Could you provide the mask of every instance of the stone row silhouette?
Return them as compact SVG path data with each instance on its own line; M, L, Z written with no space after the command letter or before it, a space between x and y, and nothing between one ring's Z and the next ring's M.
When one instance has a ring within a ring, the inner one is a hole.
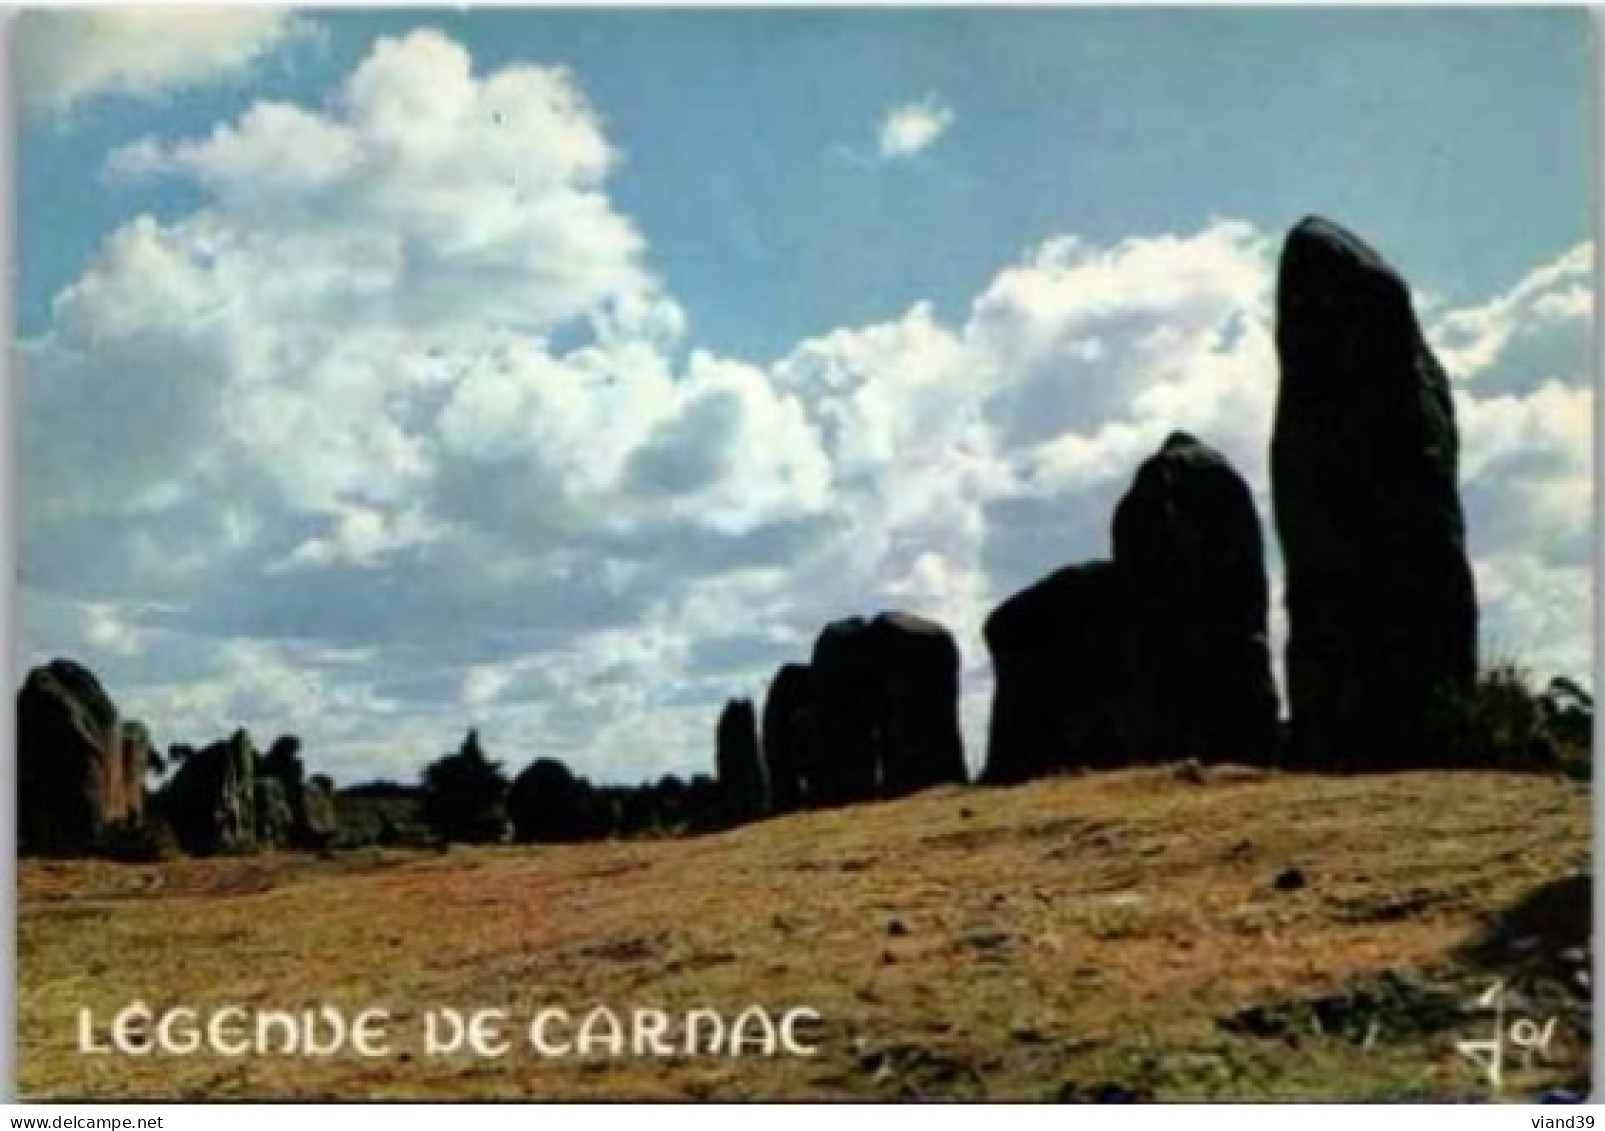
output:
M757 809L740 805L738 797L707 774L694 774L688 780L672 774L633 785L597 785L575 773L560 759L538 758L516 776L506 794L506 812L512 839L520 843L571 843L608 838L719 832L759 817Z
M1283 249L1278 280L1276 342L1282 374L1270 450L1275 517L1283 549L1289 634L1285 663L1293 732L1289 764L1320 769L1381 769L1442 763L1454 756L1459 710L1473 692L1477 675L1477 605L1458 487L1458 436L1448 381L1420 329L1406 282L1373 249L1331 222L1311 217L1292 230Z
M159 796L161 815L184 851L200 855L248 851L257 847L282 846L320 850L332 844L338 831L331 779L324 775L307 775L300 754L300 740L288 735L275 740L266 755L259 754L249 733L243 730L194 752L183 746L174 747L175 772Z
M1112 559L1064 567L1003 602L986 621L984 635L993 659L996 685L984 781L1003 785L1070 768L1102 768L1178 758L1266 764L1273 755L1279 706L1270 665L1267 582L1259 523L1250 489L1222 455L1187 434L1175 433L1142 466L1113 514Z
M1285 562L1289 637L1286 654L1291 730L1286 746L1278 741L1276 695L1269 664L1266 581L1258 517L1249 488L1219 453L1179 432L1142 466L1114 515L1112 561L1064 567L1001 604L985 624L998 682L984 780L1009 783L1061 768L1188 758L1331 770L1393 769L1450 764L1466 756L1458 738L1477 674L1477 610L1457 484L1458 439L1447 379L1424 339L1405 282L1375 251L1330 221L1310 217L1290 231L1278 273L1276 338L1280 379L1271 448L1272 497Z

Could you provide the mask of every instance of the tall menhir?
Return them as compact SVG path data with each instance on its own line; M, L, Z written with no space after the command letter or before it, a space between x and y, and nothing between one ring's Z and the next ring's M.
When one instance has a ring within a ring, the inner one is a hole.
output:
M1327 221L1310 217L1292 230L1283 248L1277 294L1277 343L1281 374L1271 451L1274 511L1286 565L1287 676L1293 731L1292 764L1308 768L1384 769L1440 763L1456 757L1457 717L1474 688L1477 663L1477 609L1458 488L1458 439L1448 381L1420 331L1405 281L1379 255L1352 234Z

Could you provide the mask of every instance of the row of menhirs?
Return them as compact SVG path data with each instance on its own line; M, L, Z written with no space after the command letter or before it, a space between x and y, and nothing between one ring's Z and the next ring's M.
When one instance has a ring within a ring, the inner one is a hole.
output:
M334 843L338 827L331 779L305 773L298 739L284 735L262 756L245 730L201 748L179 745L169 748L170 776L161 792L147 796L146 775L163 764L143 723L125 719L93 673L73 660L58 659L30 671L18 696L18 847L22 855L75 856L93 853L142 857L154 848L138 839L160 829L173 835L174 848L201 855L248 851L258 847L281 846L320 850Z
M1144 462L1114 512L1107 559L1064 567L1000 603L983 626L996 680L984 781L1007 784L1062 770L1188 759L1319 769L1379 769L1451 764L1464 756L1451 733L1475 685L1477 612L1457 485L1458 441L1447 380L1423 339L1405 282L1369 248L1325 220L1305 220L1285 243L1278 286L1276 334L1281 373L1271 447L1272 499L1286 572L1288 727L1281 723L1267 627L1268 589L1261 525L1251 489L1218 451L1178 431ZM716 730L717 785L704 777L605 796L557 762L541 758L514 782L509 798L521 839L589 839L619 828L660 824L651 814L689 813L688 828L721 827L766 814L898 796L968 777L959 722L960 651L944 626L901 611L834 621L819 634L808 663L784 664L772 680L760 720L748 700L727 703ZM144 727L123 720L92 674L67 660L33 670L19 695L19 833L22 852L70 854L102 848L121 831L147 826L144 776L155 755ZM304 773L294 738L280 739L262 759L244 731L197 751L177 746L172 776L156 800L182 848L203 854L268 844L329 845L336 831L331 782Z

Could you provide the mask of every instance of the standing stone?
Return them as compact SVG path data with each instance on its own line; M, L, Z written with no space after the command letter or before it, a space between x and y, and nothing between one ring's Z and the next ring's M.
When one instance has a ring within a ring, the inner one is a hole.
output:
M811 665L814 688L814 730L810 770L815 802L827 806L845 804L872 798L876 792L881 737L873 640L867 622L862 617L852 617L827 624L815 642Z
M246 851L255 847L257 830L256 803L257 753L249 734L241 729L227 740L216 742L184 760L161 795L163 812L181 846L188 852L199 855Z
M734 822L750 821L761 815L764 802L764 788L759 750L756 715L752 703L744 698L728 701L718 719L716 734L716 758L717 780L727 817Z
M1183 433L1175 433L1141 467L1113 517L1114 560L1123 582L1131 628L1132 703L1129 715L1137 755L1146 761L1190 759L1268 764L1274 751L1278 703L1271 667L1267 621L1268 590L1259 517L1248 485L1219 452Z
M144 761L138 733L126 743L116 707L90 670L70 660L59 659L31 671L18 695L17 768L19 849L23 854L76 855L94 851L109 832L139 823L143 811Z
M900 797L937 784L966 782L967 778L959 720L960 652L950 632L940 624L905 612L885 612L876 617L869 627L878 679L879 711L880 795Z
M723 793L720 783L707 774L696 774L687 783L684 798L684 831L691 833L704 833L718 830L727 824Z
M1281 374L1271 453L1275 516L1286 566L1288 620L1287 673L1296 765L1325 768L1378 769L1440 762L1452 749L1458 709L1473 692L1477 662L1477 607L1458 491L1458 439L1448 382L1422 335L1405 282L1374 250L1331 222L1311 217L1293 229L1283 247L1278 285L1276 334Z
M603 837L610 831L602 799L588 780L575 774L560 760L543 758L536 760L514 778L507 793L506 808L515 840L521 843L572 843Z
M768 789L768 807L773 814L791 812L805 804L808 793L805 777L812 746L812 679L809 667L805 664L787 663L779 669L771 683L764 703L762 723L762 745Z
M1124 764L1132 749L1125 711L1129 694L1129 631L1122 585L1113 563L1102 561L1065 567L1005 600L989 616L982 630L993 660L995 689L984 782L1009 785L1070 767L1106 767Z
M259 760L257 769L260 774L279 778L289 790L294 790L302 784L305 774L304 763L300 755L302 746L300 738L293 735L280 735L269 747Z

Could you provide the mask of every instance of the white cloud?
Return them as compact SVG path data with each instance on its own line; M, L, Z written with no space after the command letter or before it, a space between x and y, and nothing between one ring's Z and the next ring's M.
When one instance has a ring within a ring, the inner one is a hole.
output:
M1507 292L1482 305L1444 313L1432 321L1429 331L1436 351L1452 378L1475 386L1479 393L1529 391L1553 379L1589 385L1586 357L1593 316L1593 246L1586 243L1574 247L1549 264L1538 267Z
M910 158L930 148L948 131L955 121L955 113L930 96L920 101L897 106L889 110L881 121L877 139L877 153L882 160L898 160Z
M1595 595L1594 574L1591 562L1561 565L1546 560L1541 549L1532 553L1517 550L1477 559L1475 572L1481 613L1482 660L1485 664L1516 663L1543 681L1555 674L1567 674L1591 686L1594 657L1590 632Z
M1048 241L1028 260L999 274L974 303L967 335L1007 379L988 400L1004 451L1037 453L1044 457L1033 470L1054 490L1072 486L1065 476L1129 473L1135 446L1154 448L1165 432L1180 427L1206 436L1248 471L1255 471L1268 430L1275 383L1264 379L1274 361L1269 324L1271 252L1266 239L1244 223L1216 223L1193 235L1132 239L1108 249L1089 248L1068 237Z
M116 608L108 605L91 603L83 608L82 636L86 643L93 648L113 656L126 657L136 656L143 650L141 634L123 619Z
M60 113L105 94L148 98L217 81L239 78L285 42L310 33L308 24L285 12L247 7L145 8L120 5L114 8L37 10L20 15L13 47L18 95L30 109Z
M1276 381L1269 310L1275 251L1266 234L1235 221L1099 246L1067 236L1048 240L996 274L957 321L918 303L895 319L818 334L767 366L695 348L678 304L650 267L646 241L608 194L617 155L571 74L527 65L479 75L462 47L428 31L383 42L317 107L261 103L197 138L138 140L111 160L118 176L180 178L204 203L185 215L125 223L56 301L50 332L22 349L20 508L25 660L77 652L163 740L203 740L235 726L302 733L315 760L339 773L405 776L478 724L493 755L518 765L541 753L605 779L708 768L713 721L724 698L761 695L776 664L806 654L820 625L834 617L905 606L950 624L965 655L965 725L973 762L982 754L989 675L979 625L995 601L1061 563L1107 554L1109 513L1139 460L1177 427L1220 447L1255 485L1269 537L1265 458ZM1576 252L1494 303L1441 316L1468 377L1457 383L1468 506L1488 621L1540 666L1571 665L1587 652L1587 619L1552 624L1522 603L1589 592L1590 409L1586 372L1543 343L1535 327L1576 327ZM1549 379L1491 382L1525 339L1555 361Z

